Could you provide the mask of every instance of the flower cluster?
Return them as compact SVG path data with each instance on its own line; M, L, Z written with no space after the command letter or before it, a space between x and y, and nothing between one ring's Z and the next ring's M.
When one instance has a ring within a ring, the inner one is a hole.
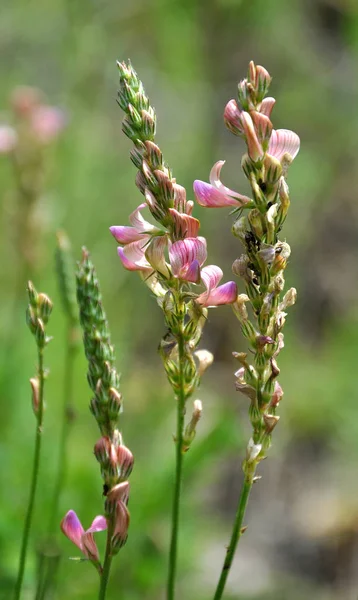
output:
M80 321L82 326L85 351L88 362L88 382L94 394L90 407L92 413L95 417L102 435L94 447L94 454L99 463L104 484L103 491L105 498L105 517L97 516L88 531L84 530L76 514L72 511L68 511L61 524L62 530L69 539L74 542L101 573L102 568L97 547L93 539L93 533L108 528L109 546L110 555L113 556L126 542L129 523L129 513L127 507L129 492L129 484L127 480L133 467L133 455L123 443L122 436L118 429L118 420L122 407L122 397L119 391L119 377L114 364L114 349L111 343L107 319L103 307L97 276L87 251L83 248L83 256L77 271L77 297L80 310Z
M234 207L248 210L247 215L239 216L233 226L233 233L240 238L246 252L233 263L233 272L243 279L247 294L240 294L232 307L241 324L242 331L254 353L254 365L249 364L246 353L233 353L241 365L236 374L238 390L250 399L250 417L253 429L253 434L248 446L245 467L246 474L254 472L257 462L263 458L270 444L271 433L277 422L276 409L284 392L277 380L280 371L277 365L277 357L284 344L282 329L285 323L286 309L296 301L296 291L293 287L281 298L284 287L283 274L291 250L287 243L278 239L289 205L289 193L286 177L289 166L299 151L300 139L294 132L284 129L275 130L270 119L276 99L266 96L271 80L269 73L262 67L250 62L248 77L239 83L237 99L229 100L224 112L224 121L231 132L245 140L248 152L242 158L242 167L251 187L251 197L240 194L226 187L220 180L220 172L224 162L220 161L215 164L210 175L210 183L194 181L194 190L198 203L205 207ZM250 320L246 304L251 304L254 322Z

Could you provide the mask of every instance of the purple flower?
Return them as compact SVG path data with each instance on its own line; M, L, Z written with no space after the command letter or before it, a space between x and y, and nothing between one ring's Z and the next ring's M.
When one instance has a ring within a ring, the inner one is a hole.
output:
M201 269L201 279L207 290L197 298L197 302L203 306L210 307L226 304L230 304L236 301L238 293L236 282L230 281L218 287L218 285L224 275L222 271L218 266L210 265Z
M94 562L99 563L99 554L97 546L94 540L93 534L107 529L107 522L104 516L96 516L91 525L86 531L84 529L74 510L69 510L61 522L61 529L65 536L77 546L84 555L85 557Z
M194 181L194 192L198 203L202 206L210 208L216 208L232 206L237 207L241 206L250 201L249 197L240 194L230 189L223 185L220 179L220 173L225 161L218 161L213 167L210 173L210 184L199 180Z

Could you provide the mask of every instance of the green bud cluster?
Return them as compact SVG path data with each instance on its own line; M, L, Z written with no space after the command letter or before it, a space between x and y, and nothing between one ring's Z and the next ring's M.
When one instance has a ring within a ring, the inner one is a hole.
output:
M136 180L136 185L145 197L150 210L156 220L166 227L172 222L167 209L174 206L174 181L170 170L164 161L161 150L155 143L156 117L155 110L150 104L142 83L130 63L126 64L118 62L119 78L118 104L126 114L122 124L123 133L134 142L134 147L130 154L131 160L139 171Z
M31 281L29 281L27 289L29 300L29 304L26 311L26 322L31 332L34 336L39 349L43 349L52 338L46 336L46 326L52 311L53 305L51 300L46 294L37 292Z
M83 339L85 352L88 363L87 377L89 385L94 393L94 397L91 401L90 408L97 421L102 434L110 437L117 424L119 415L122 409L122 399L118 391L119 383L119 376L114 365L114 349L110 339L110 333L106 316L102 303L102 298L96 273L87 250L83 248L82 259L78 264L76 273L77 287L77 298L80 314L80 321L83 331Z

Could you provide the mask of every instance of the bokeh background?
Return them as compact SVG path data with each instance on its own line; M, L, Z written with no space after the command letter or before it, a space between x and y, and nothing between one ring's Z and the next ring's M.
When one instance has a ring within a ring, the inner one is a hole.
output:
M36 581L36 552L44 542L56 468L63 388L65 325L54 272L55 231L64 227L72 241L74 258L78 260L83 243L89 248L98 271L115 346L125 404L122 426L125 441L137 460L131 479L131 524L128 542L114 563L108 599L153 600L164 598L173 478L175 407L156 349L164 330L159 307L135 274L122 270L108 226L123 223L142 198L134 184L135 170L128 157L130 143L121 132L122 113L116 103L117 72L114 60L131 58L159 115L157 140L179 183L191 191L194 178L206 179L214 161L225 158L224 183L244 193L249 190L239 167L244 144L225 129L221 118L226 101L235 96L237 82L246 75L249 59L265 66L274 77L270 93L278 99L273 115L274 126L293 129L301 136L302 148L290 171L291 206L284 233L293 250L286 281L299 289L298 304L290 311L280 363L280 381L285 392L270 458L259 467L263 479L254 488L246 520L249 526L239 548L226 593L227 600L304 600L356 600L358 593L358 208L357 204L358 174L358 8L355 0L130 0L2 0L0 28L0 121L11 122L9 98L17 85L33 85L43 90L49 102L65 110L68 124L56 144L46 151L46 189L31 220L38 257L23 269L21 218L12 166L7 156L0 157L1 237L1 285L0 552L0 596L10 598L16 574L23 519L27 500L35 429L28 380L34 373L37 353L24 319L27 277L54 299L55 307L48 331L54 336L45 357L50 373L46 386L45 430L39 494L32 533L23 599L33 598ZM246 348L230 308L212 309L202 346L214 352L217 361L205 377L199 395L205 406L195 443L186 458L177 599L202 600L212 597L227 543L241 479L241 461L248 436L247 401L234 390L232 351ZM69 442L69 468L60 502L62 515L70 508L76 509L86 527L102 508L100 473L92 452L98 433L88 407L90 392L85 378L86 364L82 351L76 364L75 393L76 415ZM226 210L210 211L195 207L209 244L209 263L220 264L229 277L232 262L241 252L238 241L230 235L231 218ZM77 550L60 534L61 560L56 599L96 599L98 577L91 566L67 560Z

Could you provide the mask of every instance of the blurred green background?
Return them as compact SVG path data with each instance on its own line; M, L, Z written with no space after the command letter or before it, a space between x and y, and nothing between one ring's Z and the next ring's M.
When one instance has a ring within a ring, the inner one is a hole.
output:
M22 526L28 494L35 429L28 380L35 372L36 348L25 323L26 279L32 277L38 290L46 291L56 303L48 331L55 337L45 356L50 375L46 385L46 414L40 486L32 533L23 598L33 598L36 581L36 551L44 540L56 469L63 382L65 325L54 274L55 231L61 227L70 235L76 260L84 243L90 250L99 275L115 346L125 406L122 422L123 438L136 457L131 482L129 541L114 562L109 599L156 600L164 598L174 463L175 406L156 349L165 332L159 308L137 276L122 269L108 226L123 223L142 198L134 184L135 170L128 157L131 145L121 132L122 113L116 103L116 59L132 61L159 115L157 140L178 181L191 192L193 179L206 179L213 162L225 158L224 182L245 194L249 190L239 167L244 145L223 126L222 113L226 102L235 95L237 82L246 75L249 59L265 66L274 78L270 93L278 100L273 115L274 126L293 129L301 136L301 151L290 170L291 210L283 233L293 249L286 282L299 290L298 304L289 314L284 350L280 356L281 382L285 394L269 460L259 467L263 480L254 488L246 521L250 526L242 541L227 587L227 600L357 599L358 587L358 409L357 372L358 350L358 153L358 8L356 0L155 0L2 0L0 28L0 101L2 122L10 121L9 97L16 85L33 85L45 91L49 102L65 109L69 124L56 145L48 151L46 190L34 221L36 243L40 244L39 259L19 283L19 250L13 172L6 156L0 157L1 231L1 359L0 482L2 493L0 517L0 595L10 599L16 575ZM241 478L241 462L248 434L246 398L235 392L231 352L246 349L229 307L211 311L202 346L214 352L216 360L198 392L205 409L196 440L186 458L177 600L203 600L212 597L227 543ZM69 443L69 470L61 500L61 517L70 507L76 510L85 526L102 510L101 479L92 448L99 435L88 409L90 391L85 378L86 364L82 353L76 365L75 401L77 413ZM229 211L208 211L194 207L208 241L209 263L220 264L229 278L233 260L242 252L236 239L231 236ZM77 551L62 535L58 537L63 552L56 598L90 600L97 597L97 574L90 566L66 560ZM97 535L103 552L104 535Z

